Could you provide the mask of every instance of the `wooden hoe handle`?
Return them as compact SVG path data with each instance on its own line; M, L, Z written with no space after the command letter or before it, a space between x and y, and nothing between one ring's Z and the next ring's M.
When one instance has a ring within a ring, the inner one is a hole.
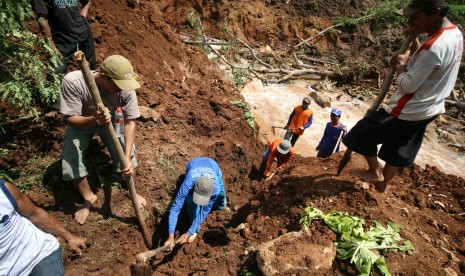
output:
M367 111L365 115L366 116L372 112L376 111L384 100L391 85L394 77L395 70L389 66L389 69L385 79L384 80L382 85L381 90L376 99L372 105ZM400 49L396 53L396 55L402 54L406 52L417 36L417 35L413 33L405 39ZM352 150L348 148L345 153L339 164L338 168L337 175L340 176L344 168L349 161L352 153Z
M85 58L84 54L81 50L75 53L75 58L82 73L85 81L90 91L96 108L100 109L104 107L101 97L88 63ZM137 193L135 187L133 178L132 176L125 179L128 186L129 192L138 221L140 227L147 247L150 248L151 246L151 239L146 225L145 220L139 207L139 202L137 197ZM111 124L108 124L105 126L107 131L110 135L112 143L117 151L117 153L121 162L121 168L122 170L128 167L129 164L125 156L121 145Z

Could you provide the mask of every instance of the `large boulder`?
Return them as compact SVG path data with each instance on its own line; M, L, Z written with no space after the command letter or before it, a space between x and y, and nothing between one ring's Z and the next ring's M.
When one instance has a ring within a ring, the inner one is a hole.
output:
M336 247L331 239L322 237L315 239L301 231L297 232L289 232L275 239L260 245L257 252L257 260L258 266L262 273L267 276L276 275L324 275L331 270L333 261L336 256Z

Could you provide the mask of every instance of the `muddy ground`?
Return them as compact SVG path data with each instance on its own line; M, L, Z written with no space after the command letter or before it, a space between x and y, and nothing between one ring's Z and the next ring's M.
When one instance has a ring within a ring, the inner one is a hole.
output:
M259 275L255 250L257 246L283 234L301 229L299 222L301 211L309 204L326 212L334 209L362 217L369 224L374 220L381 222L393 221L403 228L401 235L416 247L414 254L388 253L385 259L393 275L445 275L450 269L458 274L465 273L465 179L439 172L435 167L403 169L383 195L361 184L351 170L366 166L361 157L355 154L341 176L334 176L342 155L338 154L329 159L303 158L298 156L292 160L283 173L266 182L254 180L264 147L257 138L257 133L245 121L242 109L229 102L242 99L238 90L229 77L207 58L200 48L184 44L179 36L193 33L186 14L194 10L200 14L207 34L222 38L220 27L225 21L234 34L254 47L269 45L274 49L286 50L300 42L296 37L307 38L332 25L332 19L345 14L361 15L361 11L376 5L377 1L322 1L250 1L166 1L104 0L93 1L89 16L95 39L98 62L112 54L120 54L130 58L137 72L142 86L138 91L139 105L156 112L138 121L137 146L139 166L137 170L136 188L148 201L146 214L148 226L153 233L153 248L162 245L167 236L166 211L186 164L193 157L208 156L217 160L224 174L230 211L215 211L208 217L196 242L176 248L171 254L156 257L150 264L156 275L236 275L246 271ZM82 226L75 223L72 216L82 200L69 183L61 181L59 159L65 122L57 113L47 113L39 122L18 124L6 127L1 139L15 144L15 152L2 158L0 165L3 169L21 168L31 172L35 165L44 179L32 187L30 196L40 206L53 213L74 233L88 238L89 247L79 259L64 249L66 275L128 275L136 254L147 249L138 228L133 209L123 184L117 182L112 174L105 148L97 141L90 150L93 156L89 161L91 185L99 198L86 223ZM362 23L351 30L336 31L322 37L303 50L309 54L356 66L365 60L373 75L383 73L389 53L399 45L401 31L386 24L384 28ZM346 261L335 260L330 268L317 273L323 275L357 275L356 269ZM313 240L334 240L335 236L325 225L317 223L311 230L315 233ZM33 162L38 155L54 162L45 168ZM292 256L299 247L288 246L282 260ZM349 77L345 87L350 90L350 81L354 79ZM99 182L97 170L103 179L103 184Z

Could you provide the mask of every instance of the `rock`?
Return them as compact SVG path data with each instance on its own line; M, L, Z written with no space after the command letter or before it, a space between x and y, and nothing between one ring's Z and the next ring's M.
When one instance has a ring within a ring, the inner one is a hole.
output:
M401 211L408 217L410 214L408 208L403 207L405 208L400 208Z
M141 116L138 118L145 122L151 120L155 122L159 120L158 119L162 116L159 113L152 109L147 107L141 106L139 106Z
M431 218L429 218L428 221L428 223L432 226L436 228L438 228L438 222L435 220Z
M460 259L451 251L450 251L443 247L442 249L446 252L449 259L455 263L460 263Z
M249 229L250 228L246 227L242 229L240 233L241 236L245 239L249 239L251 234Z
M237 228L236 226L235 231L238 232L246 227L244 223L241 223Z
M443 269L444 274L442 275L449 276L458 276L458 275L452 268L448 267L444 268Z
M446 224L444 224L440 223L439 225L438 223L438 226L445 234L449 234L450 232L450 227Z
M356 188L365 190L369 190L370 188L370 184L367 182L361 181L359 180L355 182L355 184Z
M439 201L435 200L434 202L433 200L433 204L442 208L443 209L447 208L446 207L445 204Z
M327 96L324 94L320 92L311 92L310 95L319 106L323 108L330 107L331 107L331 99Z
M296 275L323 275L332 268L332 263L336 256L336 249L333 242L329 239L318 243L314 243L309 239L307 240L303 232L290 232L275 239L260 245L257 252L257 262L260 270L265 276L278 275L293 275L287 273L291 272ZM287 251L276 250L273 253L272 249L282 245L288 245L294 247L292 255Z

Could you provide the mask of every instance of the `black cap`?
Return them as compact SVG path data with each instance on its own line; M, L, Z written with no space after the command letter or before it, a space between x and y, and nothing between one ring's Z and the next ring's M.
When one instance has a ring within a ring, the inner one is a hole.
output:
M409 16L421 10L429 8L442 7L446 6L445 0L412 0L408 5L408 6L404 8L397 11L396 12L398 15Z

